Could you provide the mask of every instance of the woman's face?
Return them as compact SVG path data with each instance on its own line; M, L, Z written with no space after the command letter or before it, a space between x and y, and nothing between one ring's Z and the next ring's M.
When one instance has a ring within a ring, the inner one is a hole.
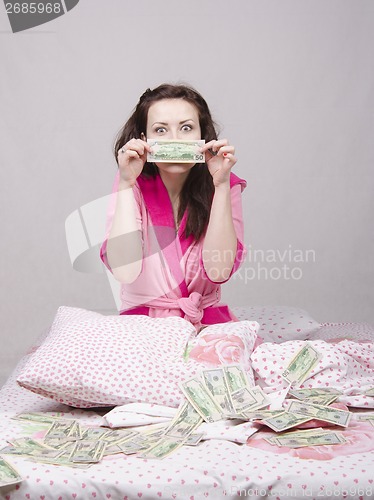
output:
M192 140L201 139L201 133L198 110L194 105L183 99L164 99L155 102L149 107L146 131L146 137L154 139ZM185 164L157 163L159 169L177 173L179 170L184 172L189 170L195 165L191 163Z

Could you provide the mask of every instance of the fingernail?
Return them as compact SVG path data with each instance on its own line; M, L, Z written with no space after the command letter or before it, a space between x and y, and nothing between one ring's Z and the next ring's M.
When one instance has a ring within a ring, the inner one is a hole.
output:
M228 154L227 153L223 153L223 156L226 157L227 157Z

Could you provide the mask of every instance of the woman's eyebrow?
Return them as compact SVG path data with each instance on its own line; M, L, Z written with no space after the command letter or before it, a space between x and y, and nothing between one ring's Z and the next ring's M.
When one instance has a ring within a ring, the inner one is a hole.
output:
M186 119L179 122L180 125L185 123L188 122L193 122L195 121L191 118L187 119ZM153 126L157 124L159 125L163 125L165 126L169 124L165 122L158 122L158 121L152 124L152 126Z

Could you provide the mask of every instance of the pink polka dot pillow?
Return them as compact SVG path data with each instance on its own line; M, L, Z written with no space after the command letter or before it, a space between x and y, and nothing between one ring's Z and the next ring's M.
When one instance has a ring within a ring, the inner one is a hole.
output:
M260 329L257 335L267 342L281 343L290 340L308 340L317 331L321 328L321 324L315 320L304 310L297 308L285 306L250 306L246 307L240 307L232 308L233 312L239 320L257 321L260 325Z
M184 398L177 384L194 376L205 367L199 360L185 357L186 346L196 337L195 328L187 321L179 317L157 318L150 318L146 316L108 316L82 309L62 306L58 310L47 338L31 357L19 375L17 381L19 385L41 395L71 406L84 408L106 406L117 406L132 402L145 402L177 407ZM213 334L218 331L222 337L226 335L229 342L233 338L242 338L248 359L252 351L254 330L248 321L225 324L224 333L221 325L211 325L205 329ZM231 363L235 360L227 357L230 346L226 346L224 363ZM252 371L249 365L249 376L253 378Z
M47 338L32 356L17 379L18 384L31 391L69 405L82 408L121 405L126 403L143 401L171 406L178 406L183 397L177 385L179 381L192 377L201 366L193 360L185 362L183 358L185 347L190 337L195 335L196 331L190 323L180 317L158 318L150 318L146 316L107 316L84 309L62 306L58 310Z

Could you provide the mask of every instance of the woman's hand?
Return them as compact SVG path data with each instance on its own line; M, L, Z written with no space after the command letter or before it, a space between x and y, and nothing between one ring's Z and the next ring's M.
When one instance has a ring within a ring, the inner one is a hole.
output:
M147 158L147 152L151 149L148 143L141 139L130 139L118 152L117 160L120 172L120 178L121 184L131 187L135 184L137 178L141 173Z
M205 152L206 161L209 171L212 176L214 185L216 187L222 184L229 183L231 169L237 161L237 158L234 156L235 150L234 146L228 144L227 138L220 140L212 140L207 143L201 148L201 152Z

